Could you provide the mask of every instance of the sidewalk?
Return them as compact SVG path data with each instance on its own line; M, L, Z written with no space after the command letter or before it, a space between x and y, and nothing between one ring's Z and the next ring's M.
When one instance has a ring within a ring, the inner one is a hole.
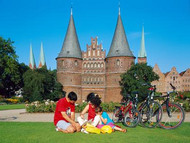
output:
M17 109L13 110L6 110L0 111L0 121L17 122L53 122L54 114L55 113L27 113L25 109ZM75 117L76 119L79 115L79 113L76 113ZM87 114L85 115L86 117L87 119Z
M14 110L6 110L0 111L0 121L17 122L53 122L54 113L26 113L26 110L24 109L18 109ZM190 112L187 112L185 118L185 122L190 122ZM79 113L76 113L75 117L76 119L79 115ZM110 118L111 117L111 113L109 113ZM86 117L87 119L87 114L85 115Z

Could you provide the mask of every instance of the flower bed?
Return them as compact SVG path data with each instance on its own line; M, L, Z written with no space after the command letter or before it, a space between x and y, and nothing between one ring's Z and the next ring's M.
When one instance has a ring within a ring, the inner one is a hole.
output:
M48 100L44 100L43 102L36 101L29 104L26 104L26 111L30 113L35 113L42 112L40 113L48 112L46 113L50 112L54 112L56 107L56 102ZM111 103L102 103L101 105L103 109L103 111L110 112L112 112L114 109L116 104L117 105L119 104L117 103L109 102ZM87 104L85 101L84 103L78 104L75 105L75 112L80 112L84 109Z

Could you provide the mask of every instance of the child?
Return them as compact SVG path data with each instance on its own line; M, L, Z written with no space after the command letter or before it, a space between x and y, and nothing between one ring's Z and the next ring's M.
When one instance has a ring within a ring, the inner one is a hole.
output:
M93 121L96 115L95 111L96 107L100 106L101 102L101 100L99 96L99 95L92 93L88 95L87 99L88 105L86 105L86 106L83 110L80 115L77 119L77 120L81 126L84 124L85 121L86 123L87 119L86 121L84 117L85 113L89 112L88 113L88 121L89 121ZM84 129L80 130L83 131L83 130Z
M94 118L94 122L91 124L93 125L97 127L97 128L101 128L105 125L110 125L108 126L112 127L112 129L123 132L125 133L126 131L126 129L124 129L120 128L115 125L114 125L113 121L109 118L109 115L105 112L103 112L101 107L97 107L96 110L96 117Z
M84 114L88 112L88 120L94 120L95 115L96 117L95 108L99 106L100 106L101 102L101 100L99 96L96 94L92 93L88 95L87 100L89 104L87 105L86 106L81 113L79 117L83 119L84 119Z

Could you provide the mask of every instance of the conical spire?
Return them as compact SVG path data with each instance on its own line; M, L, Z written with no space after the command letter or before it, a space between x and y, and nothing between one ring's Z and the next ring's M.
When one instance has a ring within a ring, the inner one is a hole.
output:
M126 56L134 57L134 56L131 51L129 47L129 46L125 32L121 18L120 13L120 8L119 6L119 11L117 23L114 35L112 41L110 49L108 54L107 57L111 57Z
M34 56L32 48L32 44L30 44L30 53L29 66L31 69L35 69L36 67Z
M41 41L41 48L40 55L39 68L40 68L46 64L45 61L45 59L43 47L43 43Z
M77 35L76 31L73 17L72 8L71 9L71 14L69 23L67 31L63 44L61 52L59 54L58 58L65 57L80 58L82 58L82 54L80 46Z
M142 28L142 33L141 46L138 56L139 57L143 58L141 57L147 57L145 47L144 33L144 25Z

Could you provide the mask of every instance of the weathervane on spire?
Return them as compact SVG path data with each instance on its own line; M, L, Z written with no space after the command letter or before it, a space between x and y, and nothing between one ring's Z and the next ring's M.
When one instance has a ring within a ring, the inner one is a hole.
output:
M119 9L119 16L120 14L120 0L118 5Z
M72 7L73 3L71 1L71 16L73 14L72 9Z

